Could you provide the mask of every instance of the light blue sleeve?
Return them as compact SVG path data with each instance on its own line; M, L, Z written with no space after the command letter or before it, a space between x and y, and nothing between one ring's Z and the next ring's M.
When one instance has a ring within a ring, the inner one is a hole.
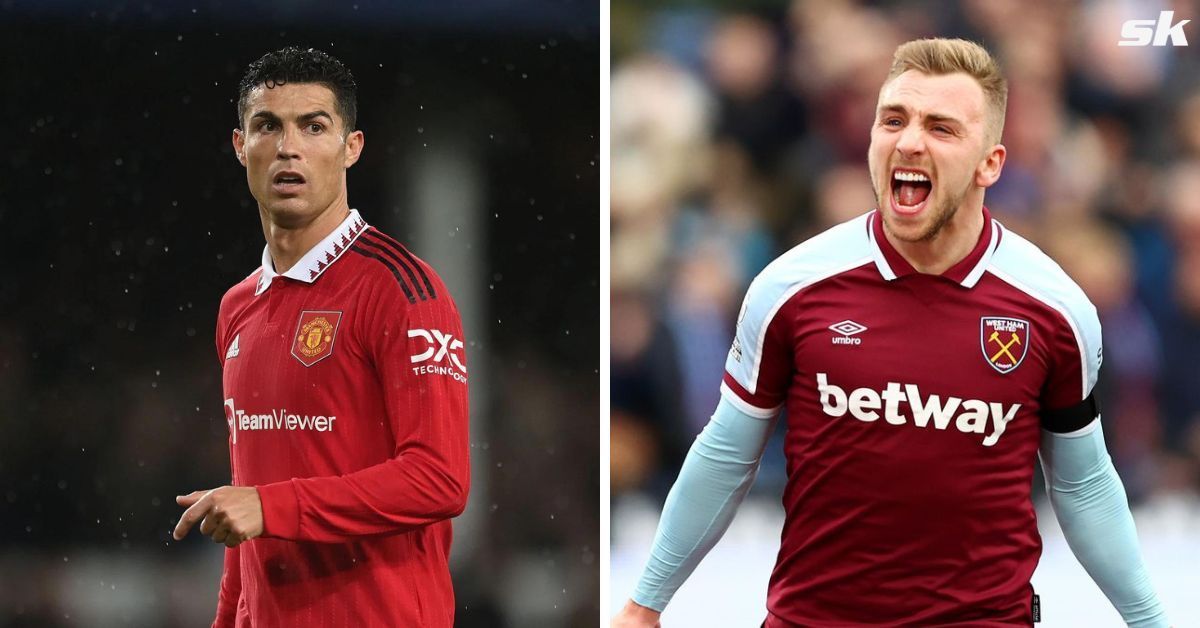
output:
M676 481L668 495L647 564L632 596L633 602L661 612L681 585L728 528L740 504L754 482L764 449L778 417L757 418L744 413L722 397L710 421L692 445Z
M1140 552L1134 523L1123 486L1104 444L1098 417L1094 423L1074 433L1060 434L1042 431L1040 454L1051 503L1071 551L1131 628L1165 628L1169 624L1149 577Z

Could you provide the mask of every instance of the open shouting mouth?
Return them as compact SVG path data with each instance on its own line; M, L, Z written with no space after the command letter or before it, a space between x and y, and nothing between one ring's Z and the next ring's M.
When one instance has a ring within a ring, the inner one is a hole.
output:
M928 173L920 170L905 168L895 168L890 181L891 192L890 196L893 210L900 214L911 215L919 213L926 205L932 190L932 181Z

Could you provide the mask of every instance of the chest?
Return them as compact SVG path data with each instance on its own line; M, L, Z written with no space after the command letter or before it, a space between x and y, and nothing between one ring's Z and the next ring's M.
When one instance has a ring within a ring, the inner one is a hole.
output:
M256 297L229 319L225 333L227 345L223 382L228 397L234 393L246 398L287 399L335 386L344 386L347 374L363 371L369 364L369 358L363 348L357 300L352 293L323 289L302 283L277 280L264 293Z
M1034 410L1057 359L1054 350L1059 327L1048 309L1017 293L982 285L969 291L941 278L918 276L901 278L889 282L853 277L841 278L809 293L789 313L789 342L793 346L794 368L798 381L816 381L819 374L850 389L885 390L892 384L926 395L1018 404Z

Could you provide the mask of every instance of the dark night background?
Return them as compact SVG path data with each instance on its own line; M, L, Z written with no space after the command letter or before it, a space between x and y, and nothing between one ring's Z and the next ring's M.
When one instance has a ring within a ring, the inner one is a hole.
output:
M258 266L264 242L256 208L230 144L238 80L247 65L267 51L294 44L319 48L340 58L356 76L364 155L348 176L350 205L439 269L463 311L472 369L473 486L467 513L456 525L455 574L460 626L589 625L598 614L599 14L595 4L549 0L508 3L369 3L320 10L315 3L274 4L145 2L93 7L80 3L0 3L3 144L0 189L0 577L0 626L202 625L214 612L222 552L197 533L177 544L168 535L180 513L173 495L228 483L228 452L213 331L220 295Z

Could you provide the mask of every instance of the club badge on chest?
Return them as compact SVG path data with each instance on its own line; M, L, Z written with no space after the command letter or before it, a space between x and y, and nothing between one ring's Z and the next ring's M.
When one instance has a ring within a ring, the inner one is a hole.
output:
M338 311L306 311L301 313L292 341L291 355L306 367L310 367L333 354L335 340L342 313Z
M1028 321L1011 317L985 316L981 318L981 346L984 358L999 373L1006 374L1014 370L1023 362L1029 348L1031 327Z

